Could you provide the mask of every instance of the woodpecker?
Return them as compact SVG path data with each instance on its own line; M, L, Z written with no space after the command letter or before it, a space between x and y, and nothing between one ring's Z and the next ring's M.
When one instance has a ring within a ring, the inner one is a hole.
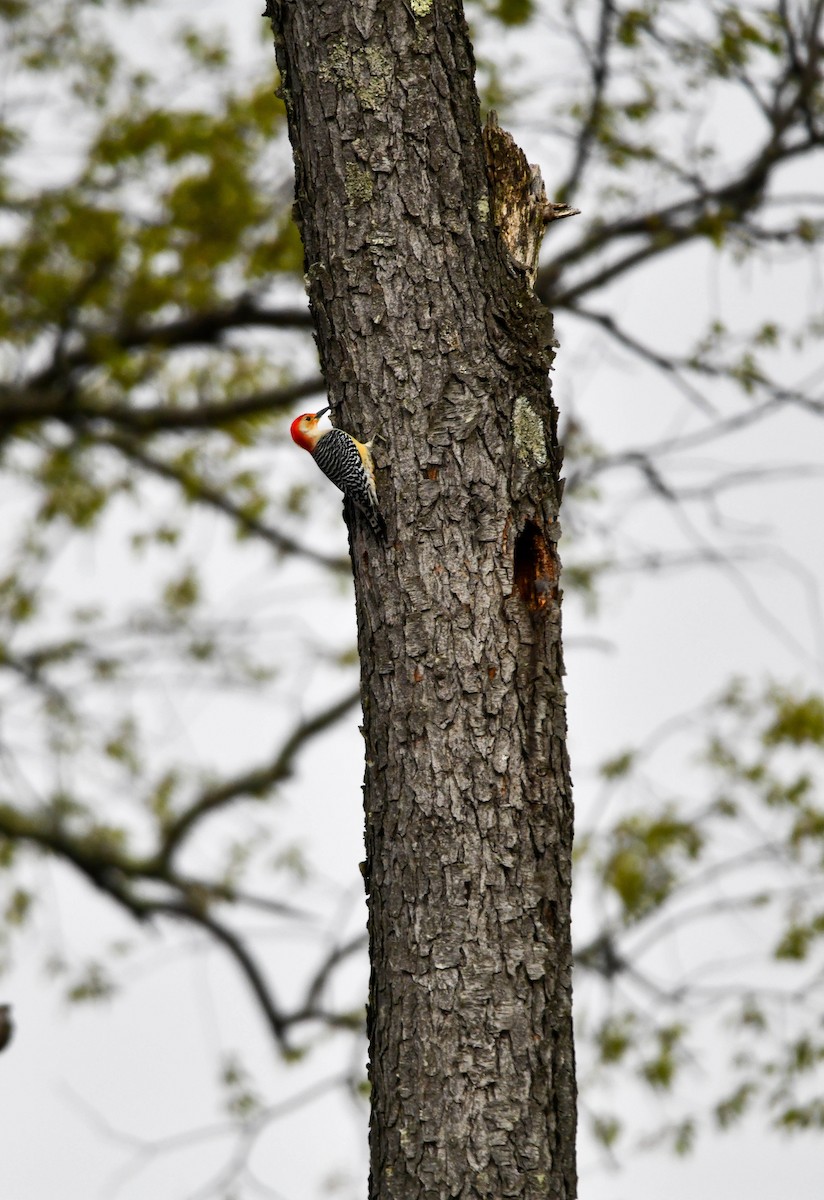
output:
M380 537L385 536L385 524L378 507L374 475L374 464L371 453L372 442L362 443L339 428L321 430L317 428L320 418L330 410L328 406L313 414L309 413L299 416L292 422L290 432L295 443L308 451L323 472L365 515L374 533Z

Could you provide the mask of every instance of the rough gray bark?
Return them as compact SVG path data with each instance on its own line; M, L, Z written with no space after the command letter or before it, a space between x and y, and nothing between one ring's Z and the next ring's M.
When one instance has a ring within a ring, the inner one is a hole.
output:
M295 158L297 209L305 245L308 288L335 423L363 438L380 431L378 489L390 536L383 546L356 517L350 524L361 654L366 752L365 808L372 973L369 1004L372 1200L575 1196L575 1092L571 1016L569 907L572 813L565 743L557 553L560 466L549 386L551 322L527 287L528 267L500 236L500 194L511 174L494 127L488 135L490 173L485 164L472 54L459 0L268 0Z

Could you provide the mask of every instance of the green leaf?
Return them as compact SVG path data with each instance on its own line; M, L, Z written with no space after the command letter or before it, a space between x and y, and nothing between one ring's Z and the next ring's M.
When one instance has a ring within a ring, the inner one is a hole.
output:
M631 770L634 764L635 758L635 751L628 750L602 763L600 767L600 773L602 777L608 780L613 780L625 777Z
M798 746L808 744L824 747L824 699L815 693L802 698L796 698L789 693L777 689L770 693L774 709L774 718L761 735L764 746L787 744Z

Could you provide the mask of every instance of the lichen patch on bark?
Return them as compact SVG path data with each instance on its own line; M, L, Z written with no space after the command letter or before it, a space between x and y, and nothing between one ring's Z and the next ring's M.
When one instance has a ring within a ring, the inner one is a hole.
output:
M513 433L516 451L523 462L533 464L538 467L544 467L547 462L546 437L543 420L524 396L518 396L515 401L513 416Z
M374 182L372 174L369 170L360 168L355 163L347 163L345 170L345 183L347 196L351 205L356 206L367 202L372 199L374 188Z

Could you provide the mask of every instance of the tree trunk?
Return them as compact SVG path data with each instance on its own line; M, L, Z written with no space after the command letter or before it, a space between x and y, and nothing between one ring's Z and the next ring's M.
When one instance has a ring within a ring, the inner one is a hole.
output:
M334 422L362 439L377 433L378 490L390 537L383 545L355 515L350 524L359 629L366 752L365 802L371 962L369 1024L372 1097L370 1197L374 1200L575 1196L575 1084L571 1019L570 870L572 811L566 754L557 558L559 463L548 377L551 360L549 318L528 289L529 259L499 229L537 185L507 154L506 135L490 128L485 159L471 48L459 0L268 0L295 158L297 210L305 246L307 281ZM508 187L522 190L507 206Z

